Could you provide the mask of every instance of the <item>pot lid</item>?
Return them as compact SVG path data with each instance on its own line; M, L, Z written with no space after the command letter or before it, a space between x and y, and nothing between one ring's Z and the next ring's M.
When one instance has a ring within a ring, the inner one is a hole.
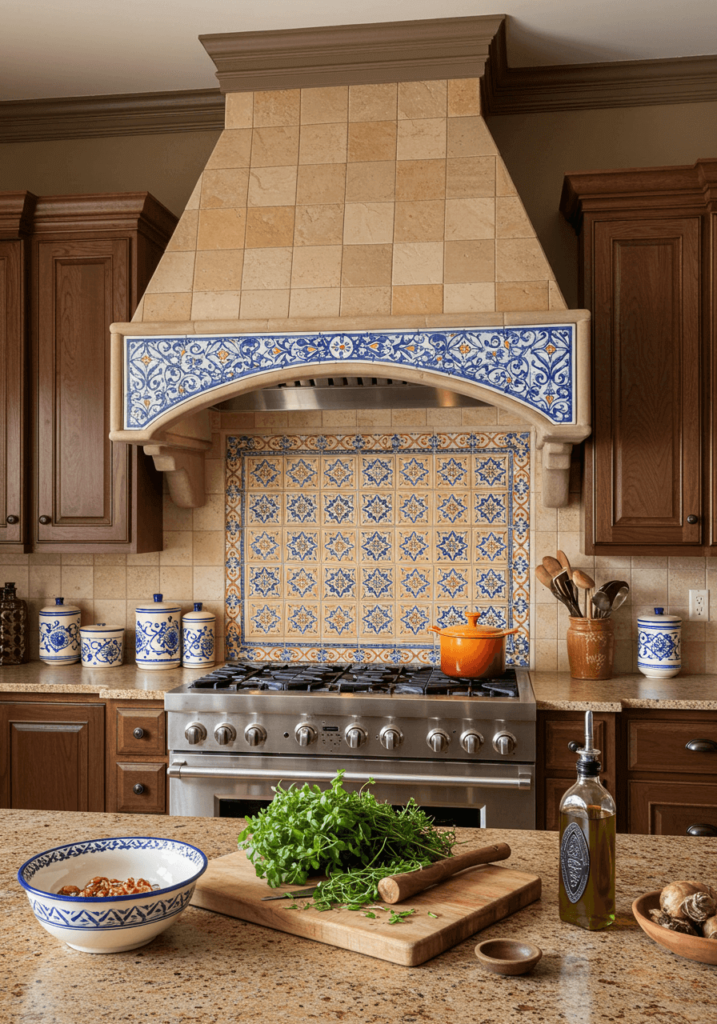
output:
M678 615L664 614L664 608L660 607L655 607L654 614L638 615L638 623L657 624L670 625L681 624L682 620Z
M503 636L507 632L503 628L477 624L481 612L475 613L466 613L466 617L469 622L465 625L460 624L440 629L434 626L434 630L442 636L470 638L470 637L481 638L487 638L493 636Z
M57 597L54 599L55 604L44 607L40 610L41 614L45 613L53 615L66 615L78 613L80 612L80 608L71 604L65 606L63 597Z
M184 614L183 619L184 622L208 622L215 619L215 614L207 610L202 610L203 608L202 602L195 602L193 606L193 610Z
M103 623L97 623L84 626L82 626L80 630L81 634L88 633L99 633L103 634L110 633L114 633L118 634L124 632L124 627L116 625L110 625Z
M153 603L135 608L136 613L164 613L173 612L178 613L181 607L177 604L169 602L163 602L163 594L159 593L153 595Z

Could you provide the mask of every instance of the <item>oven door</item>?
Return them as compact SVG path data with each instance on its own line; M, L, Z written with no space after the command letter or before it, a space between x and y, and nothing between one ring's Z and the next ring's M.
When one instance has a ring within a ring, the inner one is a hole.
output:
M441 825L448 826L535 829L535 770L532 764L479 762L365 760L349 762L325 757L321 759L249 755L195 754L172 752L168 772L170 779L170 815L244 818L268 805L274 796L273 789L280 781L282 785L311 783L327 789L338 768L345 768L344 783L348 790L357 790L371 778L376 783L370 788L376 799L402 807L411 797Z

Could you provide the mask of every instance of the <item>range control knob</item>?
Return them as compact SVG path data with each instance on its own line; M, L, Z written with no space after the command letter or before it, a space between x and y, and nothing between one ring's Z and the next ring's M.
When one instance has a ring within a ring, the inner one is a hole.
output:
M192 722L185 730L185 736L189 744L195 745L206 739L207 735L206 727L198 722Z
M450 737L442 730L438 729L434 729L427 735L427 741L430 748L436 753L441 753L447 748L450 743Z
M470 731L463 734L460 741L463 749L470 755L476 754L484 742L483 737L480 733Z
M503 732L496 735L493 740L494 749L503 756L512 754L516 746L516 739L511 733Z
M348 726L345 732L345 739L348 745L352 749L357 749L366 741L367 737L365 731L358 726Z
M264 743L267 737L266 730L260 725L256 724L252 724L247 726L244 732L244 736L246 741L249 746L254 747L258 746Z
M295 733L295 738L301 747L306 747L316 741L317 735L316 730L309 724L304 723L296 726Z
M227 723L223 723L214 728L214 737L219 745L227 745L233 743L236 738L236 731L233 726Z
M385 726L381 729L380 736L380 741L386 750L393 750L398 748L403 740L403 736L400 730L394 726Z

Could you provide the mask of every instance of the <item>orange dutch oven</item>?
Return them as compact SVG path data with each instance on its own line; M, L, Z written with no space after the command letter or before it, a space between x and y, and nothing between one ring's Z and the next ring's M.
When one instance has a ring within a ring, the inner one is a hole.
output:
M469 679L497 677L503 675L505 668L505 638L520 631L518 627L510 629L477 625L480 613L467 613L468 624L443 628L432 626L428 628L440 636L440 670L449 677Z

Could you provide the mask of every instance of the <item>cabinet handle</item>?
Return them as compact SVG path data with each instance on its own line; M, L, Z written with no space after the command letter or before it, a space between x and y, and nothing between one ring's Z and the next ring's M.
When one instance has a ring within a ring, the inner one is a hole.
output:
M135 739L141 739L145 735L144 730L140 727L138 727L133 730L133 735Z
M687 742L685 749L695 752L708 753L717 752L717 742L710 739L695 739Z
M14 525L19 523L19 517L14 515L8 515L6 521L10 525Z
M717 837L717 826L703 823L704 824L694 824L689 826L686 831L686 834L692 836L713 837Z
M133 788L134 793L138 795L144 793L145 788L143 784L137 782Z
M571 752L576 753L580 749L582 749L582 742L573 740L568 743L568 748Z
M47 525L50 524L51 520L50 516L43 515L39 517L39 523L43 525Z
M688 524L693 525L697 524L698 522L698 516L694 515L695 514L691 514L687 516L686 520Z

